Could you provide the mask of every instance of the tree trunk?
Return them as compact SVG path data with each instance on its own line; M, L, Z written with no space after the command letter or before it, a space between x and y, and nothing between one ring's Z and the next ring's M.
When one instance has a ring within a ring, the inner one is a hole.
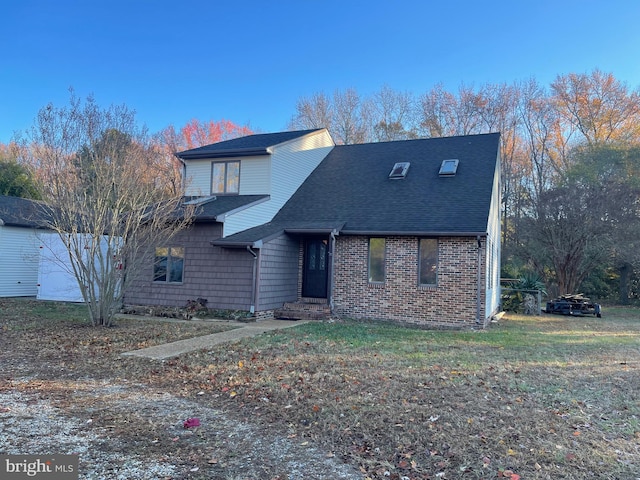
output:
M620 279L619 280L619 303L623 305L629 304L629 287L630 279L632 272L632 266L628 263L623 263L619 268Z

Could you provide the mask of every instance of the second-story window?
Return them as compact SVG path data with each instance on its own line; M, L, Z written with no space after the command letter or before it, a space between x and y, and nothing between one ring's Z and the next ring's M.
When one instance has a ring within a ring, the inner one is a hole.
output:
M212 173L211 194L235 194L239 193L239 185L240 163L239 161L235 161L231 162L212 162Z

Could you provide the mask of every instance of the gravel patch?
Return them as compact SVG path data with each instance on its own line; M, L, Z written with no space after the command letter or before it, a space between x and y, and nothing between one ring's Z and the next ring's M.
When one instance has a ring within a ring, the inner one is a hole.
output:
M231 418L220 410L141 385L113 385L106 382L82 381L49 382L26 378L11 380L0 385L0 452L7 454L79 454L81 479L222 479L229 480L252 479L363 479L362 475L306 442L299 444L255 427L250 421ZM197 418L201 426L185 429L184 422L189 418Z

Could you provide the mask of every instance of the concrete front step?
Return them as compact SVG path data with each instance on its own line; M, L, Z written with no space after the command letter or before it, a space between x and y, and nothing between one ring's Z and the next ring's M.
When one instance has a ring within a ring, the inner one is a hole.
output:
M293 320L320 320L329 318L331 314L330 308L324 299L320 300L314 298L312 302L304 301L285 303L283 307L274 311L274 318Z

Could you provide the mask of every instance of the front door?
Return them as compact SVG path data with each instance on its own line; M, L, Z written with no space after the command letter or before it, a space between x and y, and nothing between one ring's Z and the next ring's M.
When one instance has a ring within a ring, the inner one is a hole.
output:
M328 248L328 239L314 238L310 238L305 241L302 294L303 297L323 298L327 298L328 272L329 259Z

